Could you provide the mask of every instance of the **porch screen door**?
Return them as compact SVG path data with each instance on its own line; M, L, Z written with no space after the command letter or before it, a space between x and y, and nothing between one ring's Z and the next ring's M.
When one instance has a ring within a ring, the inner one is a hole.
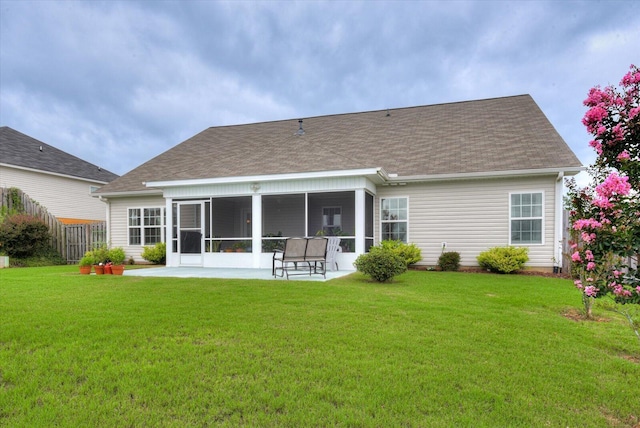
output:
M178 219L179 231L179 242L178 250L180 254L180 265L202 266L203 262L203 242L202 219L203 203L184 203L179 205Z

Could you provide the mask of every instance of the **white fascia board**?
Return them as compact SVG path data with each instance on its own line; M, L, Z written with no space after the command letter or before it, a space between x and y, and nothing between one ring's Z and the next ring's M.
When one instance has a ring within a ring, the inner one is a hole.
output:
M151 196L158 195L162 196L163 194L162 190L158 189L148 189L150 190L134 191L115 192L97 193L91 193L91 196L102 199L112 197L123 197L146 196Z
M66 178L72 179L89 183L101 184L104 185L110 183L103 181L90 179L88 178L58 173L43 170L32 168L24 167L10 164L0 163L0 166L3 167L11 168L26 171L49 175Z
M556 168L536 169L518 170L492 171L468 173L437 174L418 176L400 176L391 178L386 181L391 182L415 182L442 181L457 180L479 178L489 178L512 177L523 176L546 175L555 175L562 173L567 176L575 175L587 169L584 167L570 167L566 168Z
M226 177L184 180L153 181L142 183L148 187L159 188L200 185L220 184L243 183L293 180L340 177L365 176L375 176L380 183L388 180L388 175L383 168L371 168L348 170L322 171L299 173L264 175Z

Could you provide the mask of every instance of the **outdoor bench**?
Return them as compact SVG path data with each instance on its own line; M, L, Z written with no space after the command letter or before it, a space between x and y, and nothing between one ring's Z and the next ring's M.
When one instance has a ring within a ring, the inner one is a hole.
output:
M309 238L295 237L286 239L284 250L278 250L274 251L272 265L272 272L273 276L279 276L283 277L286 273L287 279L292 275L306 275L319 274L326 278L327 255L327 248L328 240L323 237L313 237Z

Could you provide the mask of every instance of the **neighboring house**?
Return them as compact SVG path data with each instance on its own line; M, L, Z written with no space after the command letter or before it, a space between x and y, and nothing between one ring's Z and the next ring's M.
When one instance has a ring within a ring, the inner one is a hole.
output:
M7 127L0 127L0 187L14 187L20 189L65 224L99 221L106 221L106 211L104 202L91 196L92 192L118 177L117 175L19 132Z
M271 249L277 236L343 235L339 266L350 269L355 258L373 244L388 238L417 244L422 251L424 265L435 265L443 249L460 253L462 266L477 266L476 255L493 246L528 246L530 268L549 269L561 261L563 178L583 170L580 162L529 95L502 98L289 120L209 128L106 185L96 193L108 202L108 224L111 244L124 247L128 255L138 259L143 246L166 241L168 266L241 267L267 268L271 266ZM244 253L225 253L226 248L248 247Z

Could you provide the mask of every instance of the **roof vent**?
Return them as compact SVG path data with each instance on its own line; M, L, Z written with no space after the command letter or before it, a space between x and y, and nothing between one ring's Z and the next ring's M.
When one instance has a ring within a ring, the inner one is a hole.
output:
M295 135L301 136L305 134L305 132L302 125L303 121L303 119L299 119L299 128L296 133Z
M43 151L43 147L41 144L39 147L39 151L42 152Z

